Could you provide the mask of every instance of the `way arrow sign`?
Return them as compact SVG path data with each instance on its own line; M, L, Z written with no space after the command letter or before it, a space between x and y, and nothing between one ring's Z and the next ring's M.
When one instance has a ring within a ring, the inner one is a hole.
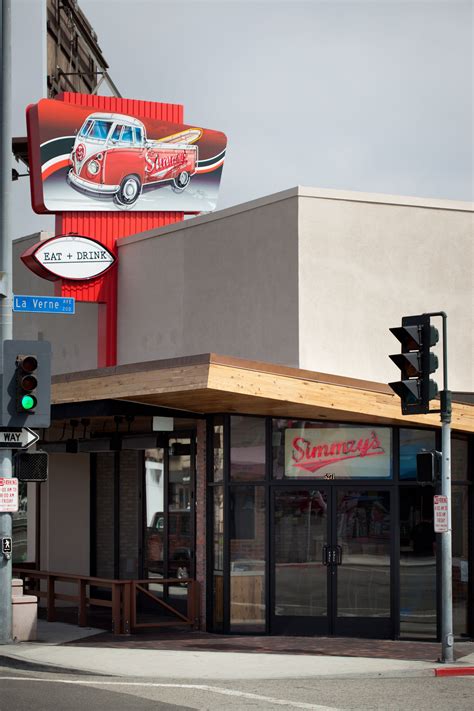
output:
M39 434L28 428L14 428L10 429L0 428L0 448L19 449L26 449L30 447L39 440Z

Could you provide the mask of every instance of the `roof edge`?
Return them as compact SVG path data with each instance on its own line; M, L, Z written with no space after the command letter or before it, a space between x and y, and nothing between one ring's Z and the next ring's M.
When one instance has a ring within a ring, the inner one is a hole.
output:
M393 394L387 384L323 373L260 361L249 360L236 357L212 353L187 356L127 364L54 375L51 381L55 384L85 379L98 378L106 376L143 372L199 365L218 365L233 368L308 380L343 387L354 388L386 394Z

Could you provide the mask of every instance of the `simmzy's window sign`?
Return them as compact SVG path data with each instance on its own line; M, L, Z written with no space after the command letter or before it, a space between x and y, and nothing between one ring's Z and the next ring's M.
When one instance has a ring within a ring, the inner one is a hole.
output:
M324 428L286 429L285 434L285 476L294 478L299 477L325 479L354 478L391 478L391 428L370 428L344 427L342 428Z
M92 107L72 105L58 100L44 99L27 108L27 119L33 208L36 212L95 211L105 212L118 210L207 212L215 209L227 142L226 136L219 131L121 113L98 111Z
M38 275L52 281L59 279L76 280L86 280L93 279L103 274L115 264L116 258L104 245L90 238L76 235L63 235L54 237L36 244L21 255L22 260L26 266Z

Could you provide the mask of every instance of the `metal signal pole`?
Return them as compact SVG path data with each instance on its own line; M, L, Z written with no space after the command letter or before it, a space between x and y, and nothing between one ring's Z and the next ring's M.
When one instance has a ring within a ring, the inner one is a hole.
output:
M11 84L12 77L11 66L11 0L0 0L1 8L1 56L0 89L1 125L0 136L0 374L3 374L3 341L12 339L12 248L10 210L11 174ZM0 644L10 643L12 638L12 559L5 557L0 551ZM0 477L12 478L12 449L0 449ZM0 512L0 538L12 538L12 513Z
M441 405L442 441L441 488L441 494L447 498L448 512L448 522L447 531L439 534L441 539L441 638L442 650L441 661L447 663L454 662L454 639L452 593L452 510L451 487L451 416L452 412L451 393L448 389L447 344L447 314L441 311L438 315L443 317L443 390L440 394Z
M448 389L447 333L447 314L441 311L425 314L429 316L440 316L443 320L443 389L440 393L440 417L442 425L441 480L441 494L446 497L448 519L447 530L438 534L440 542L441 558L441 662L450 663L454 661L453 605L452 600L452 512L451 489L451 430L452 398L451 393Z

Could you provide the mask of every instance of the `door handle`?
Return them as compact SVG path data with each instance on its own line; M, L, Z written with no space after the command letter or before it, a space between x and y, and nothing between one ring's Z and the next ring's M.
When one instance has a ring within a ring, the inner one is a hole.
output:
M336 555L336 565L341 565L342 563L342 546L337 544L335 553Z
M322 550L322 564L326 566L328 565L328 553L329 549L328 545L323 545Z

